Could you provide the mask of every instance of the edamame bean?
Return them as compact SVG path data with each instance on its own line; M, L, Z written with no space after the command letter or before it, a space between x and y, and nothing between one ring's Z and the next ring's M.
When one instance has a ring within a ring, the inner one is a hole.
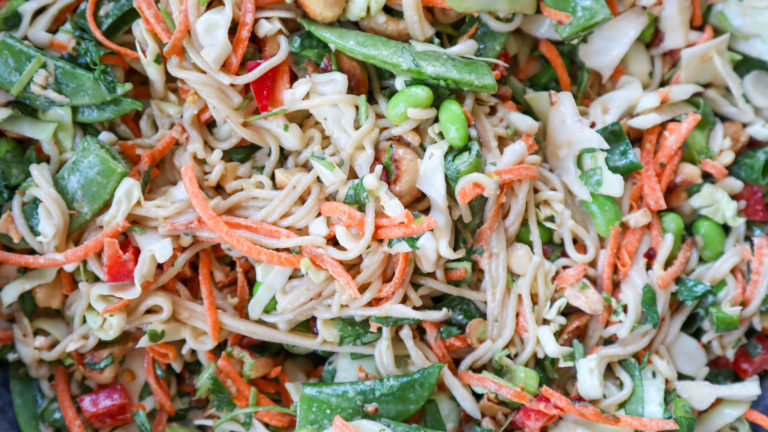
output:
M467 119L462 106L459 102L454 99L447 99L440 104L438 115L440 128L447 142L453 147L461 148L468 143L469 133Z
M434 99L433 91L428 87L424 85L414 85L405 88L394 95L390 100L387 106L386 113L387 118L395 125L399 125L408 120L407 110L410 108L424 108L430 106Z
M670 211L660 213L660 220L663 233L671 233L674 238L673 245L669 255L668 261L674 259L680 249L684 230L685 229L683 220L677 213Z
M704 261L713 261L723 254L726 237L726 233L722 226L710 218L702 216L693 223L692 230L697 239L699 247L699 254Z
M524 222L521 226L516 237L516 240L529 246L533 248L531 238L531 232L530 225ZM540 237L542 244L547 244L551 242L553 237L553 233L552 229L546 226L539 222L537 222Z
M603 237L608 237L610 234L610 228L621 220L621 211L615 200L611 197L604 195L591 193L592 202L582 201L582 204L592 219L596 232Z

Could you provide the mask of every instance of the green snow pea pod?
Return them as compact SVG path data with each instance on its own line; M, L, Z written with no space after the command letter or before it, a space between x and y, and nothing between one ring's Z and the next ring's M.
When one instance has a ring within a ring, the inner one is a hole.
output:
M143 106L139 101L121 96L100 104L74 107L73 112L73 118L76 123L94 123L106 121L116 118L135 110L140 110Z
M550 7L570 14L572 18L569 22L562 25L558 24L555 27L558 34L565 40L571 39L589 32L600 24L614 17L604 0L544 0L545 4Z
M469 130L466 116L464 112L463 107L459 102L454 99L447 99L440 104L438 115L439 122L443 135L448 143L453 147L460 148L465 146L468 142L469 134Z
M349 421L361 418L386 419L398 422L405 421L423 406L435 389L443 364L437 363L412 373L394 376L388 376L374 380L337 383L302 383L297 412L297 429L308 427L318 430L323 430L329 427L334 417L338 415ZM375 404L378 409L372 416L366 413L365 406Z
M56 105L72 106L95 105L114 99L132 88L131 84L118 84L112 88L102 81L93 73L60 59L51 56L26 44L10 34L6 33L0 40L0 50L3 54L0 58L0 89L10 92L14 87L18 87L17 81L22 77L28 78L22 89L18 94L18 98L36 108L43 109ZM40 64L35 60L39 57L43 57L44 62L41 68L53 69L53 78L45 89L54 92L47 95L34 93L29 85L32 79L29 69Z
M537 4L535 0L445 0L454 10L461 12L472 12L485 11L507 13L517 12L527 14L532 14L536 12Z
M430 106L434 99L434 95L432 91L429 87L422 85L412 85L398 92L392 97L387 105L386 114L387 118L393 123L397 125L401 124L408 120L407 110L410 108L425 108Z
M10 364L9 376L11 396L16 417L21 432L40 432L38 413L38 408L42 404L43 396L36 380L28 375L24 365L20 362L15 362Z
M102 0L97 2L94 17L97 25L102 31L105 37L111 39L128 29L135 20L141 18L138 12L133 6L133 0ZM75 15L75 21L78 26L83 29L89 29L85 13L87 2L83 2L78 9Z
M498 87L491 68L485 63L477 60L462 58L445 52L431 51L418 51L409 44L360 31L324 25L299 17L299 22L309 31L323 41L348 55L361 61L366 62L397 74L406 75L414 79L427 81L446 87L491 93L495 93Z
M610 147L607 151L606 164L612 172L622 175L627 175L631 173L642 169L642 165L633 150L631 142L621 126L620 122L614 122L596 131L606 140Z

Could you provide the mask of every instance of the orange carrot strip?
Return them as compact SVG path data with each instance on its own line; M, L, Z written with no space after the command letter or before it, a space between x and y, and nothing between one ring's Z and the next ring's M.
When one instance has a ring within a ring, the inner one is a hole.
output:
M95 15L96 0L88 0L86 7L86 17L87 23L93 35L103 46L120 54L130 59L139 60L140 56L136 51L126 48L112 42L104 36L95 21L94 13Z
M143 363L145 376L147 383L155 398L158 407L165 410L171 415L175 414L175 408L172 403L169 388L166 382L159 379L155 372L154 363L154 359L150 351L145 350L144 359Z
M571 267L557 275L554 280L554 283L557 288L562 288L575 283L583 278L586 274L588 267L586 263L581 263L572 267Z
M224 69L231 74L235 74L238 70L242 61L254 25L256 4L254 0L244 0L241 7L239 24L232 44L232 51L225 62Z
M344 267L337 261L328 255L325 250L317 247L303 247L302 252L316 265L326 270L338 281L344 286L351 297L356 298L361 297L358 285Z
M617 266L618 272L617 276L619 281L623 280L627 275L644 232L644 227L636 227L634 228L630 228L624 235L617 252Z
M445 271L445 279L449 282L454 281L461 280L467 277L467 272L466 268L462 267L461 268L451 269Z
M458 38L457 43L458 43L462 42L471 38L472 36L477 30L479 23L475 23L475 25L471 27L469 31L463 35Z
M738 267L734 267L732 273L736 281L734 294L732 298L732 303L736 306L740 305L743 301L746 290L746 281L743 273Z
M63 54L69 52L70 46L70 42L55 37L50 40L49 48L53 50Z
M168 42L172 36L171 31L156 4L153 0L134 0L134 6L142 16L153 32L155 32L160 39L164 44Z
M294 420L293 415L287 413L274 411L264 411L256 413L255 417L259 420L270 425L285 429L293 429ZM268 397L260 392L257 395L257 406L277 406L277 404Z
M619 226L613 225L610 229L610 233L606 249L600 281L600 288L609 295L612 295L613 291L613 274L616 258L621 230Z
M692 14L691 23L692 27L700 27L703 22L703 14L702 9L701 0L691 0L692 6Z
M220 325L215 298L213 292L213 285L211 275L211 267L212 259L210 251L206 249L200 252L199 267L198 273L200 289L204 305L211 338L216 344L220 339Z
M333 420L331 425L334 432L357 432L354 426L353 426L342 418L340 415L336 415Z
M389 226L395 226L404 223L412 223L414 220L413 214L407 209L401 216L395 217L390 217L386 215L377 215L375 219L375 224L376 228L384 227Z
M659 216L657 212L653 212L651 221L649 225L650 241L651 247L658 251L661 244L663 240L663 235L661 227L660 220Z
M188 0L183 0L181 8L175 16L176 27L172 35L163 50L163 55L166 57L170 57L174 55L181 55L183 52L183 43L190 29L190 23L188 13Z
M518 301L517 311L516 316L516 324L515 329L518 335L522 337L527 333L528 328L528 324L527 317L525 313L525 308L522 301Z
M526 179L534 180L538 179L538 168L532 165L523 164L492 171L494 175L498 176L499 184L503 185L514 181Z
M721 164L717 162L710 159L705 159L701 161L699 165L702 170L712 175L716 180L720 180L728 176L728 170Z
M150 352L154 359L159 362L164 364L168 364L172 362L176 357L177 353L176 347L170 344L165 342L161 342L147 347L146 350Z
M356 228L361 233L363 233L365 229L365 214L346 204L334 201L325 201L320 206L320 214L327 217L336 217L342 220L342 225Z
M453 9L445 0L422 0L421 4L424 7L434 7L446 9ZM403 0L388 0L394 3L401 3Z
M138 178L139 175L151 165L155 165L161 160L164 155L168 153L173 146L177 141L180 135L185 131L181 124L176 124L155 146L155 147L142 153L142 159L141 163L133 168L129 175L133 178Z
M634 429L648 431L658 431L675 430L679 429L678 425L673 419L648 418L632 416L623 414L617 414L618 420L616 426L621 428Z
M535 139L535 136L531 134L527 133L521 137L521 140L525 143L526 147L528 153L531 154L535 152L539 149L539 146Z
M527 57L525 61L516 68L513 74L518 80L524 81L531 77L534 73L535 66L537 65L538 61L536 57L531 55Z
M750 408L743 414L743 418L764 428L768 428L768 416L765 415L754 409Z
M713 39L714 37L714 31L711 25L710 24L706 24L702 33L699 39L697 40L696 45L699 45L707 42Z
M481 194L485 191L484 187L479 183L472 182L474 183L469 183L458 190L456 194L456 198L459 203L463 204L467 204L473 199Z
M552 65L556 72L561 91L565 91L567 92L571 91L571 80L563 60L558 51L552 43L545 39L540 39L538 45L539 50Z
M142 136L140 128L131 114L124 114L120 119L124 126L126 126L134 137L135 138L139 138ZM138 159L131 161L137 164Z
M459 372L459 380L464 384L483 388L513 401L534 409L544 412L551 415L561 415L561 411L549 404L537 401L531 395L519 388L504 384L488 376L480 374L464 371Z
M683 244L674 261L662 274L658 276L656 280L657 286L661 289L665 289L674 282L675 279L681 274L685 267L693 249L695 241L693 237L689 237Z
M152 432L165 432L166 428L167 421L169 417L169 413L163 409L158 409L152 428Z
M266 222L223 215L220 217L230 228L237 229L247 230L253 233L266 237L276 239L293 238L298 236L290 230L276 226Z
M657 211L665 209L666 205L659 183L656 173L653 155L660 130L660 126L657 125L645 131L642 142L641 155L641 161L643 165L641 173L641 180L643 185L642 194L644 203L650 210Z
M14 335L13 330L2 330L4 331L0 331L0 345L5 345L13 343L15 339Z
M618 4L617 0L606 0L606 3L609 8L614 16L617 16L619 13Z
M65 422L70 432L87 432L79 416L71 396L69 379L66 367L62 365L58 365L54 371L54 387L59 405Z
M679 148L674 154L666 163L663 169L662 174L659 181L662 192L666 192L668 188L675 176L678 167L682 158L683 153L683 149Z
M611 72L610 78L615 81L618 81L623 75L623 69L620 63L619 66L618 64L612 73Z
M412 236L434 229L437 225L436 220L430 216L421 216L421 220L416 223L411 223L401 224L394 226L378 228L374 234L374 238L381 240L398 238Z
M426 341L439 361L447 365L452 372L456 373L456 367L445 346L438 327L435 323L427 321L423 321L419 324L424 328Z
M556 22L561 25L566 24L572 20L572 17L570 13L549 7L544 2L540 0L539 4L542 15Z
M692 111L686 115L682 122L670 122L661 138L658 151L655 157L655 167L666 164L676 151L681 148L688 136L701 119L701 115ZM656 143L654 142L654 148Z
M467 338L466 334L462 334L443 340L445 346L448 351L453 351L465 348L469 346L469 342Z
M226 353L223 353L216 364L220 371L230 380L237 392L237 394L247 399L250 395L251 391L251 385L247 383L240 373L233 364Z
M120 67L125 69L129 68L129 65L125 59L121 56L117 54L106 53L101 56L100 61L102 64Z
M395 272L392 280L383 285L376 297L379 298L390 298L400 287L406 278L407 272L409 266L410 252L404 252L395 254Z
M202 192L196 178L193 164L189 164L181 169L182 179L191 204L206 225L213 231L226 243L243 254L256 260L282 266L300 268L301 255L281 253L259 247L249 242L226 225L210 206Z
M28 268L44 268L59 267L63 265L80 261L102 250L104 244L104 240L108 238L115 238L129 227L130 223L125 220L121 220L79 246L60 253L51 253L43 255L28 255L3 251L0 251L0 262Z
M59 273L60 277L62 281L62 290L64 294L68 295L72 293L78 289L73 278L71 274L67 272L62 269Z
M506 200L506 187L502 187L500 193L497 197L492 209L486 221L478 229L475 235L475 239L474 246L482 246L485 251L487 249L486 244L502 217L502 209L503 205Z
M249 299L249 288L244 269L239 258L235 258L237 279L237 296L238 300L235 308L241 318L247 317L246 309Z
M749 283L744 294L744 301L745 307L749 305L755 297L762 279L765 264L768 262L768 237L753 237L754 252L750 264L751 273Z

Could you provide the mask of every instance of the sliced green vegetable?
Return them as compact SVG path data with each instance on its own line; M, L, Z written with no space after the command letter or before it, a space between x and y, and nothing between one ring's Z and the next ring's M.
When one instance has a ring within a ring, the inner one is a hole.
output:
M55 106L43 111L40 111L38 115L41 120L53 122L57 124L54 135L57 147L61 153L65 153L69 151L73 150L75 133L73 122L72 108L64 106Z
M615 122L596 130L606 141L610 147L607 151L606 162L609 169L616 174L627 175L642 169L642 165L638 159L634 151L631 143L627 135L619 122Z
M34 297L32 291L26 291L20 295L18 300L20 305L21 309L25 316L30 317L34 314L37 309L37 304Z
M462 35L467 34L476 24L477 27L472 37L478 44L478 49L475 53L475 57L498 58L504 47L509 36L509 33L502 33L494 31L481 20L472 15L467 15L457 34Z
M387 419L378 419L377 421L383 425L386 426L389 431L394 432L436 432L446 430L444 429L435 429L429 428L425 426L414 424L408 424L394 421Z
M48 141L52 139L58 125L54 122L44 121L24 115L14 113L0 122L0 129L6 130L26 137L41 141Z
M19 26L21 22L21 16L17 9L26 1L24 0L11 0L0 9L0 31L9 31Z
M232 161L241 163L245 163L251 159L254 154L258 151L259 147L255 144L247 144L249 145L236 146L224 151L225 154L230 157Z
M9 91L10 94L14 96L18 96L21 92L27 85L32 80L33 76L36 72L45 62L41 55L37 55L26 67L26 68L20 76L19 78L13 85Z
M371 331L370 325L367 320L358 321L353 318L350 317L346 318L339 318L336 323L336 327L339 334L339 345L353 345L357 346L370 344L377 341L381 336L381 332L375 332Z
M297 413L297 428L307 427L323 430L329 427L334 417L338 415L349 421L361 418L388 419L401 422L407 419L424 405L434 390L443 365L439 363L412 373L358 382L335 383L331 384L317 383L306 383L302 384ZM373 404L378 408L372 416L366 413L365 406Z
M637 40L645 44L649 44L652 40L655 33L656 25L656 17L653 13L649 12L647 13L648 19L648 23L641 33Z
M591 193L592 202L582 201L582 205L590 216L596 231L601 237L609 237L611 226L617 225L621 219L621 211L614 198L604 195Z
M289 46L291 52L297 55L308 59L317 64L320 64L326 56L331 53L331 49L326 43L319 39L312 33L308 31L303 33L293 35L290 39Z
M441 309L446 308L452 312L451 316L445 321L448 324L454 325L464 329L472 319L483 317L486 315L470 300L463 297L448 295L444 295L442 301L438 302L432 309Z
M674 239L672 248L669 255L668 262L674 259L680 249L682 242L682 237L685 229L684 222L678 214L672 211L666 211L660 214L660 221L663 234L671 233Z
M523 243L530 247L534 247L531 238L531 229L529 223L525 223L521 225L521 226L516 237L516 241ZM542 244L547 244L551 242L553 237L553 230L540 222L537 223L539 234Z
M693 97L688 102L696 107L696 112L701 114L701 119L690 133L684 144L683 160L697 165L704 159L715 157L713 150L709 148L708 144L709 134L715 123L714 113L707 103L700 97Z
M94 123L106 121L116 118L133 111L142 109L143 105L139 101L129 98L121 96L98 105L89 105L74 107L73 112L74 121L80 123Z
M713 292L713 288L710 284L700 281L688 278L680 277L676 279L676 284L678 288L675 294L678 300L682 301L689 305L691 305L700 298L706 294Z
M721 333L736 330L739 328L739 319L740 317L738 313L732 314L725 312L719 304L714 306L710 306L708 312L709 321L715 333Z
M635 359L630 357L620 361L620 364L630 376L632 378L633 388L631 395L624 403L623 408L628 415L638 416L643 417L643 410L644 400L643 391L643 382L641 374L641 367Z
M731 175L747 183L763 185L768 184L768 145L749 148L739 153L734 162L729 169Z
M15 415L21 432L40 432L38 410L43 401L43 396L36 379L32 378L28 373L26 368L22 362L14 362L10 364L8 376L10 383L10 391Z
M46 89L60 95L56 100L33 92L28 83L19 94L19 99L36 108L43 109L55 105L77 106L101 104L117 97L131 89L131 84L116 84L113 92L106 83L95 74L65 61L48 55L42 51L35 49L7 32L0 40L0 50L4 55L0 57L0 89L10 92L14 86L21 78L30 65L40 56L47 63L45 67L53 70L53 75Z
M484 62L459 57L444 52L430 51L418 51L409 44L396 41L380 36L359 31L323 25L300 17L299 22L321 40L350 56L398 74L406 75L416 79L424 80L448 87L491 93L495 93L498 87L491 68Z
M506 381L532 395L538 394L540 379L539 375L535 370L514 362L508 357L505 356L498 359L498 363L501 367L500 376Z
M693 415L691 406L687 401L679 397L675 397L672 402L671 407L671 413L679 428L679 432L693 432L696 425L696 419Z
M651 284L645 284L642 290L641 304L645 315L643 319L640 323L650 323L654 329L658 327L660 320L658 309L656 293Z
M429 430L445 430L446 428L445 423L439 409L438 403L433 399L429 399L425 404L422 412L420 425Z
M387 317L373 316L369 320L380 325L384 327L392 327L404 325L408 325L418 323L422 321L418 319L407 318L393 317Z
M571 39L587 33L604 22L610 20L613 16L605 1L601 0L544 0L545 4L550 7L571 14L571 20L564 24L556 24L555 28L558 34L565 40Z
M96 12L94 16L97 25L107 39L111 39L128 29L135 20L141 18L138 12L133 6L132 0L99 0L96 5ZM88 29L85 13L86 1L78 9L74 18L77 25L83 29Z
M532 14L536 12L537 4L535 0L445 0L451 7L451 8L459 12L472 12L485 11L505 13L517 12L527 14Z
M451 188L455 188L456 184L460 178L471 173L478 172L482 172L484 165L479 145L476 141L470 141L468 147L457 149L452 149L446 153L444 166L446 178L451 186Z
M13 193L29 176L29 165L37 162L35 151L31 147L24 151L16 141L8 137L4 137L0 139L0 204L7 202L13 197Z
M63 417L60 407L56 398L52 398L44 407L40 413L41 421L45 424L62 430L66 430L66 424Z

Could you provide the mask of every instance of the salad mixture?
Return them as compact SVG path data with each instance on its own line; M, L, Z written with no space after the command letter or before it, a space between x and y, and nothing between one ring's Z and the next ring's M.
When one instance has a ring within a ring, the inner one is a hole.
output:
M753 0L0 0L0 356L8 362L14 410L21 432L140 431L528 432L749 431L752 423L768 427L768 417L750 406L761 394L759 375L768 367L768 1Z

